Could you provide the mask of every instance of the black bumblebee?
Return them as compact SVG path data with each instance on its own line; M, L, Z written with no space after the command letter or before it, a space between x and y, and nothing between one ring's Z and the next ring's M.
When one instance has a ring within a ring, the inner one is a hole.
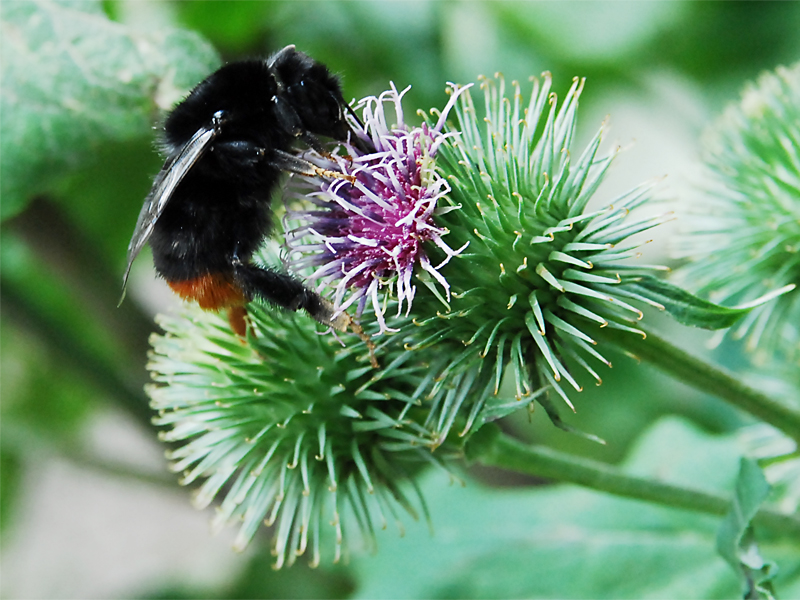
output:
M212 310L227 309L233 331L244 336L246 331L246 304L257 297L288 310L304 309L319 322L343 330L350 322L346 314L335 316L332 304L288 274L253 264L250 259L271 229L270 198L284 170L308 176L348 177L322 169L290 153L299 140L320 153L325 153L317 135L351 143L366 154L374 150L369 141L356 136L345 118L346 111L358 120L343 98L339 82L326 67L290 45L267 59L238 62L224 66L197 85L185 99L174 108L165 121L163 141L167 159L142 207L128 250L127 265L123 281L123 294L132 263L149 239L156 270L181 298L197 301L201 308Z

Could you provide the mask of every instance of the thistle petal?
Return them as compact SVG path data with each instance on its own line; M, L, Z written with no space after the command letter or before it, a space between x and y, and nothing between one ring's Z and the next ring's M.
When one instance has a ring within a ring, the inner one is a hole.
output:
M434 225L434 218L438 204L450 191L449 183L432 167L435 153L448 136L440 132L444 117L456 101L451 98L437 126L410 128L403 123L402 98L409 88L399 93L393 84L390 90L360 102L365 125L352 121L357 135L373 140L376 152L363 156L357 148L345 144L346 156L333 155L326 157L311 153L306 157L321 165L354 177L354 184L341 180L320 182L294 178L288 188L287 199L294 200L305 191L311 201L325 208L321 211L311 211L290 207L287 216L287 240L290 261L295 268L316 267L309 279L324 293L326 287L334 290L334 305L340 312L358 301L359 313L368 305L374 311L382 333L391 331L385 324L385 305L390 296L396 302L398 315L410 313L416 287L412 282L418 268L426 271L447 291L449 286L439 272L441 265L433 266L427 256L427 248L431 242L449 258L464 250L452 250L443 239L447 231ZM395 108L394 125L389 125L386 106Z

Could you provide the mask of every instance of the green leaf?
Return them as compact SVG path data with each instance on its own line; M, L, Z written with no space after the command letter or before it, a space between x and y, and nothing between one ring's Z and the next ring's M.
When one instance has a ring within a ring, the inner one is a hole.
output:
M125 140L146 135L161 109L169 108L188 89L220 62L212 48L195 34L168 28L135 30L111 21L105 16L100 2L33 1L29 2L4 2L0 7L0 51L3 55L0 103L0 168L2 203L0 218L5 219L22 210L31 197L48 191L67 173L74 169L103 142Z
M643 296L662 305L665 309L674 319L683 324L708 329L723 329L731 326L753 308L771 300L778 296L792 291L795 286L791 285L771 292L754 301L739 307L731 308L720 306L697 297L683 289L653 276L642 275L638 282L629 284L631 288L636 289Z
M775 577L776 565L763 559L759 554L751 522L759 508L770 492L770 487L757 463L753 459L742 458L732 508L720 526L717 537L717 547L720 554L736 571L742 582L744 598L763 598L771 600L774 596L771 580Z
M490 489L471 479L463 486L451 485L438 473L422 482L435 530L432 537L422 525L408 527L404 538L397 538L393 530L379 536L376 556L354 553L350 560L361 584L353 597L362 598L736 598L739 587L729 568L714 549L718 518L613 497L567 485ZM660 421L641 438L625 469L641 476L656 476L695 487L720 491L730 489L735 481L737 444L735 436L710 436L678 419L671 418ZM785 541L765 547L781 567L777 582L782 597L796 597L800 591L800 546Z

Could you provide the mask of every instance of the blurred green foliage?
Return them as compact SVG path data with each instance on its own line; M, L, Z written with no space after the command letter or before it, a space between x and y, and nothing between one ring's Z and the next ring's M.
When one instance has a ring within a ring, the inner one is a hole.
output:
M170 105L223 61L264 55L292 42L342 75L346 97L358 98L384 90L391 79L400 87L413 85L405 111L445 105L445 81L471 82L479 73L503 72L511 80L551 70L558 92L566 90L575 74L589 78L582 104L589 106L606 91L621 90L646 103L662 101L645 79L653 72L667 72L700 91L701 113L713 112L736 95L744 80L800 56L800 3L600 2L304 2L110 2L42 1L0 3L2 87L0 91L1 296L2 442L0 446L0 520L4 534L14 526L14 509L24 498L26 469L80 440L81 424L101 405L121 406L140 423L149 423L148 407L141 389L152 314L131 298L116 309L127 244L143 199L160 164L152 128ZM681 413L715 434L739 425L739 417L730 409L619 357L602 387L582 392L574 424L611 442L605 449L554 430L536 415L531 426L519 415L507 425L523 436L603 460L619 461L646 426L665 413ZM420 593L439 597L507 595L620 595L620 588L514 587L513 572L535 568L531 581L560 566L558 585L578 584L563 562L582 573L587 560L601 571L614 540L590 557L571 547L528 553L537 544L502 537L491 526L469 543L497 539L501 553L462 554L459 569L436 581L420 580ZM416 540L389 541L381 556L387 567L363 558L348 573L317 570L296 583L296 574L280 574L285 586L277 584L261 555L233 586L237 597L346 597L357 580L378 594L380 573L413 558ZM616 525L640 508L604 512L585 494L566 510L557 490L544 497L528 489L510 506L489 508L494 519L542 504L554 505L550 534L589 505ZM484 520L485 503L496 501L495 492L473 490L465 496L430 499L433 506L449 503L458 510L436 527L445 538L461 524ZM717 559L705 584L666 587L631 586L625 596L659 595L721 597L735 589L716 580ZM670 561L638 546L629 548L631 557ZM662 526L658 516L652 522L631 525L633 534ZM192 590L191 596L214 596L212 591ZM507 587L486 587L498 577Z
M468 480L465 488L441 485L436 475L423 482L437 533L432 541L423 528L411 528L404 539L390 531L381 536L377 556L357 556L352 566L361 584L354 597L358 598L737 598L738 585L722 558L715 553L714 542L718 520L706 516L593 493L566 484L542 489L488 489ZM737 474L736 440L731 436L708 436L680 419L663 418L645 430L623 466L627 472L658 477L709 490L729 490ZM800 556L789 544L767 544L762 549L782 564L776 588L792 598L800 591Z

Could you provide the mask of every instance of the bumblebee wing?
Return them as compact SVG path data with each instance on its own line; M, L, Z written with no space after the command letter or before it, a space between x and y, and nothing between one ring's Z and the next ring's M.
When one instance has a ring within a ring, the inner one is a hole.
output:
M154 226L179 185L191 169L205 153L218 132L218 128L214 126L200 128L173 158L169 159L157 176L140 212L133 235L128 247L127 256L127 264L123 279L123 289L121 302L125 295L126 285L133 262L152 234Z

